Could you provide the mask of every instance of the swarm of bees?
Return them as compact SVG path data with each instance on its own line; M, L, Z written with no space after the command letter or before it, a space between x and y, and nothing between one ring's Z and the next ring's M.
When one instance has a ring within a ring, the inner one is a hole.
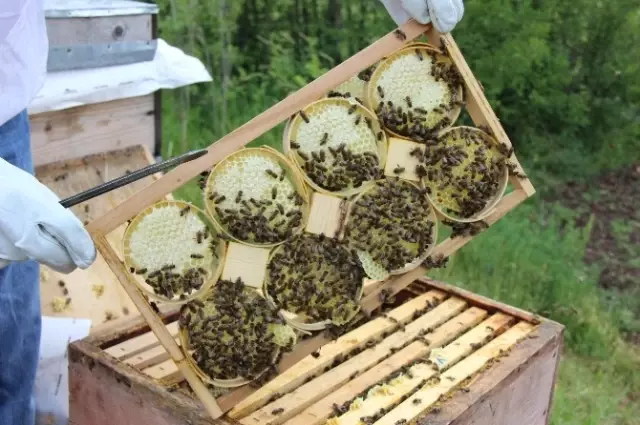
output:
M182 306L180 314L179 325L186 335L187 346L193 351L192 358L203 373L212 379L223 380L241 378L252 380L258 377L278 361L282 348L278 343L278 328L286 327L283 320L278 314L277 310L273 308L254 290L245 286L240 279L234 281L222 280L217 283L208 297L204 300L196 299ZM295 338L291 338L287 345L293 345Z
M378 263L388 271L401 270L407 265L427 252L434 242L435 218L425 192L407 181L392 178L378 181L375 186L365 192L353 205L349 221L345 230L345 240L355 248L368 253Z
M506 158L499 151L489 135L478 129L467 127L456 127L444 133L432 143L427 144L426 149L414 152L422 166L424 181L431 199L438 205L444 208L447 213L464 218L470 218L485 209L487 205L499 192L502 182L506 176L505 171L505 164Z
M360 308L357 301L362 289L364 272L358 261L356 253L337 241L320 235L304 234L280 246L274 253L268 265L268 278L265 285L266 291L278 308L299 316L296 321L306 321L314 323L330 321L336 324L344 324L353 318Z

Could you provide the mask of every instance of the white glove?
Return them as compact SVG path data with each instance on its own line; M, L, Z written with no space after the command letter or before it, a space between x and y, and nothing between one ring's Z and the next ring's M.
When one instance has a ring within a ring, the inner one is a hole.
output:
M96 250L92 240L77 217L59 204L59 198L33 176L0 158L0 269L13 261L34 260L62 273L69 273L78 267L86 270L95 260Z
M463 0L381 0L394 21L399 25L403 24L411 18L422 24L432 22L438 32L445 33L452 31L457 24L462 19L464 12Z

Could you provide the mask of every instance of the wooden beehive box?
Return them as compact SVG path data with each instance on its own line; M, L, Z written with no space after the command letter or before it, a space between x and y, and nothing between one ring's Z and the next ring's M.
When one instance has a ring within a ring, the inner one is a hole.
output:
M157 30L157 5L126 0L110 1L97 1L75 0L71 1L49 0L44 3L47 31L50 46L48 71L52 72L120 65L152 60L155 53ZM30 115L31 141L34 162L36 166L132 147L141 144L145 146L155 155L159 154L161 121L160 92L151 94L119 99Z
M398 308L403 312L399 319L416 320L424 329L414 329L418 325L407 325L412 327L409 333L397 332L388 337L392 342L385 340L359 354L358 361L349 361L341 365L322 362L322 369L313 366L321 360L305 360L293 367L301 368L306 380L311 373L327 373L319 378L333 389L330 394L323 390L321 385L300 386L302 380L290 372L263 387L261 393L268 393L267 399L260 398L258 402L239 412L228 413L245 425L283 423L285 420L298 421L297 415L314 404L318 399L332 394L352 377L361 383L347 385L349 395L341 392L334 393L345 395L344 403L382 378L376 372L365 373L361 379L355 375L367 370L375 371L378 364L388 375L405 364L407 359L420 357L431 351L436 357L429 360L442 363L441 378L436 382L436 372L424 369L418 374L425 378L414 384L421 385L425 383L434 385L425 387L414 396L421 399L415 402L403 403L394 411L372 411L363 416L365 422L402 424L404 420L413 420L427 409L445 401L458 384L466 385L466 379L473 378L483 368L498 361L495 356L504 355L513 347L522 348L523 361L532 361L528 346L538 347L533 350L538 353L552 340L557 347L560 330L556 325L548 324L534 331L535 324L529 315L494 304L492 308L504 310L510 316L494 315L495 311L463 311L476 298L470 295L466 299L449 298L451 294L457 292L450 287L445 291L430 292L426 297L448 298L440 307L424 316L422 311L416 313L411 301ZM167 372L169 378L183 377L211 418L220 418L232 408L241 409L240 403L250 392L248 385L230 395L217 398L204 383L191 365L172 332L173 328L167 328L161 317L154 312L132 273L136 270L129 270L106 236L169 193L202 173L206 172L228 155L241 148L310 104L325 96L336 87L361 71L404 47L405 43L423 34L432 46L438 46L456 70L464 90L464 106L475 126L485 128L486 134L510 154L505 154L513 167L509 177L505 168L503 190L508 176L512 188L487 208L482 218L487 228L536 192L511 150L511 144L451 35L439 35L430 25L423 26L411 21L368 47L236 130L211 145L206 155L176 168L87 226L101 254L146 321L161 346L154 346L150 354L146 352L142 358L142 365L152 365L153 377L164 378ZM439 263L438 258L451 255L473 238L474 232L464 236L450 237L439 242L426 262L402 274L371 282L365 287L364 296L360 301L360 311L369 315L378 312L388 298L400 293ZM399 318L387 318L368 322L350 335L352 337L330 345L331 339L319 334L302 341L283 359L282 370L320 348L333 362L337 354L346 355L346 346L369 341L370 344L376 343L373 340L392 330ZM140 392L145 385L156 395L151 410L164 409L184 411L188 421L208 423L194 408L197 405L180 395L166 395L161 386L152 386L142 374L118 377L127 386ZM94 349L84 345L88 353L93 350L94 359L87 360L87 367L98 377L95 367L98 363L111 365L112 370L118 363L108 356L97 362L98 346L110 340L109 345L128 339L131 333L112 335L94 343ZM549 375L549 390L537 390L522 397L544 401L544 410L547 409L557 353L551 354L554 361L540 366ZM261 278L250 267L254 267L252 259L232 256L233 264L241 266L240 275L258 280ZM471 334L456 338L469 328L459 325L476 313L489 322L473 321ZM315 222L316 232L336 228L331 222ZM536 331L548 336L523 343L518 341ZM529 423L543 423L546 413L536 413ZM78 388L84 388L82 381L93 379L85 373L76 380ZM172 423L170 414L157 412L163 420L155 423ZM497 376L482 374L496 386L503 380ZM415 336L425 333L432 336L423 342L412 341ZM75 391L76 397L84 397L92 392L88 388ZM401 345L402 355L383 358ZM434 339L431 328L447 324ZM105 405L105 395L100 393L95 396L98 403ZM147 355L154 359L164 359L162 364L148 363ZM473 406L477 399L467 398L466 407ZM318 414L329 416L325 405L321 413L310 413L311 417ZM333 205L338 216L342 214L340 205ZM293 380L281 387L278 379ZM464 320L448 321L461 313ZM78 405L92 405L85 400L76 401ZM124 424L133 414L123 416ZM136 402L144 406L147 401L140 399ZM273 398L265 408L261 403ZM351 385L360 389L352 394ZM451 410L464 409L465 403ZM385 363L388 360L398 361L392 365ZM432 350L444 345L444 351ZM137 363L137 355L128 360ZM511 388L505 394L516 394ZM139 424L145 416L136 417ZM525 322L513 324L511 319ZM403 315L410 310L411 318ZM395 155L391 147L388 156ZM291 395L282 395L295 389ZM274 200L276 192L269 196ZM359 114L355 124L358 127ZM167 397L176 403L166 401Z
M70 345L70 423L74 425L145 425L256 424L319 425L335 414L334 406L341 406L391 378L397 372L412 364L413 382L408 382L392 396L382 387L372 391L358 409L346 414L352 419L379 414L381 423L400 423L478 425L542 425L547 423L562 343L562 325L440 282L420 278L400 293L385 313L324 346L314 354L313 339L302 343L302 349L284 357L280 364L280 374L263 387L256 389L247 386L218 395L218 405L229 415L213 420L192 392L162 345L143 320L96 334ZM176 314L164 314L167 331L174 337L177 333ZM417 381L432 379L432 386L414 393ZM392 409L401 399L407 399L399 407ZM429 358L433 365L423 364Z

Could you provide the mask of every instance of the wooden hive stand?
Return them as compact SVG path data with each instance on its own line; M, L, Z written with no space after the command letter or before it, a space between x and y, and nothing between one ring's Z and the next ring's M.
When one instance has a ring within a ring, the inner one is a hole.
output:
M165 350L168 356L162 366L141 360L143 366L173 369L173 373L184 378L211 417L218 418L236 406L234 417L245 425L256 424L294 423L307 424L316 422L295 421L296 415L306 412L320 396L331 395L301 385L300 378L293 378L288 374L281 374L277 379L291 379L267 397L277 397L294 389L293 395L284 396L282 404L262 398L249 406L247 400L238 405L251 391L247 386L217 400L189 366L175 338L175 334L152 309L136 286L113 246L109 243L107 236L142 210L208 169L228 155L267 132L360 71L403 47L405 43L424 34L433 46L440 46L449 55L464 81L466 109L476 126L487 128L500 143L510 149L511 143L451 35L441 35L430 25L424 26L411 21L399 28L407 38L398 37L393 31L210 146L206 155L190 163L181 165L88 225L98 249L119 280L163 348L155 345L153 354L145 353L155 359ZM447 354L444 365L456 371L456 375L443 380L424 396L424 402L434 406L450 390L485 367L501 350L506 351L535 329L531 322L512 325L513 316L495 315L493 311L483 310L464 316L465 325L448 324L451 318L467 310L468 303L437 290L427 293L443 303L430 315L419 316L426 328L447 326L437 338L424 347L412 344L401 349L416 358L442 345ZM411 271L368 286L361 304L363 312L375 312L387 297L400 293L429 270L421 265ZM292 353L285 357L281 369L291 366L307 368L301 376L309 377L324 370L316 364L296 363L322 347L320 360L325 361L325 347L338 347L338 352L332 351L331 358L344 354L343 343L327 345L331 340L321 334L298 343ZM536 192L529 180L511 177L512 190L498 202L485 220L489 226ZM324 363L331 377L321 378L335 389L355 373L359 374L374 366L387 370L397 366L395 355L384 361L381 352L359 365L347 368L344 363L334 369ZM432 255L448 257L468 242L472 237L448 238L438 244ZM462 349L450 348L460 337L465 344L479 345L494 337L498 338L475 352L477 361L462 360L470 353L469 345ZM391 326L386 322L379 330L376 319L358 329L372 327L370 338L378 337L381 329ZM364 374L357 388L364 388L379 376L372 372ZM404 337L398 336L399 340L390 342L382 350L386 353L405 342ZM396 410L390 410L380 423L396 423L384 418L412 419L399 417ZM419 402L410 411L417 415L424 413ZM135 355L127 351L120 360L132 359L137 362ZM515 156L511 158L518 172L524 173ZM490 327L496 332L488 336L482 330ZM282 414L269 415L271 407ZM199 403L182 401L187 406L195 406ZM433 372L424 371L423 376L436 376ZM325 403L320 415L328 415ZM473 335L462 334L470 328ZM407 359L400 356L397 360L401 363ZM115 358L124 353L112 352ZM500 330L506 330L502 336L497 337ZM270 383L258 393L263 394ZM168 378L160 372L159 378ZM477 318L491 322L479 322Z

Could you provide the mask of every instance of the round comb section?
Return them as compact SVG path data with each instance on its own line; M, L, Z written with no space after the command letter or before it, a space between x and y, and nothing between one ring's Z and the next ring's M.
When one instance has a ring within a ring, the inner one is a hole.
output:
M265 289L267 299L283 311L283 315L289 324L301 330L310 331L323 329L330 323L340 326L345 324L355 317L360 308L358 301L362 295L364 272L360 265L355 251L351 251L344 245L333 239L305 233L275 249L269 261Z
M163 302L173 303L185 302L206 292L220 275L225 249L225 243L217 234L213 225L202 211L190 204L178 201L161 201L144 210L132 220L125 232L123 239L123 248L125 264L131 273L138 278L134 280L141 290L150 297Z
M381 177L386 159L386 137L373 113L355 101L342 98L330 98L314 102L293 117L286 129L284 140L284 151L299 167L308 183L317 191L342 196L348 196L358 192L375 180Z
M437 237L437 219L424 190L405 180L391 178L378 181L375 185L360 194L353 203L345 230L345 241L359 251L361 260L370 278L378 280L382 280L390 274L404 273L416 267L428 256L435 245Z
M449 220L464 222L469 222L481 220L488 215L503 195L508 181L508 170L505 157L495 139L482 130L471 127L454 127L442 133L434 143L425 148L422 160L424 164L424 182L431 201L436 209Z
M329 92L328 97L340 97L351 98L364 105L364 101L366 94L366 86L371 77L371 76L377 65L377 63L365 69L339 85L333 90Z
M452 125L459 115L463 101L463 92L462 79L450 59L435 48L420 44L414 44L395 53L381 62L373 73L368 85L365 102L370 109L375 111L385 128L394 135L406 137L424 143L440 130Z
M199 376L209 383L219 387L236 387L247 383L259 377L278 361L279 355L283 349L290 349L296 342L296 332L285 323L276 310L258 293L250 287L245 287L241 280L233 281L220 280L215 286L212 292L203 300L197 299L182 307L179 321L181 345L191 365Z
M251 245L272 246L281 243L290 238L304 227L309 211L308 197L302 178L298 172L284 156L269 148L251 148L238 151L228 156L215 166L208 178L205 190L205 205L207 210L222 229L231 239Z

